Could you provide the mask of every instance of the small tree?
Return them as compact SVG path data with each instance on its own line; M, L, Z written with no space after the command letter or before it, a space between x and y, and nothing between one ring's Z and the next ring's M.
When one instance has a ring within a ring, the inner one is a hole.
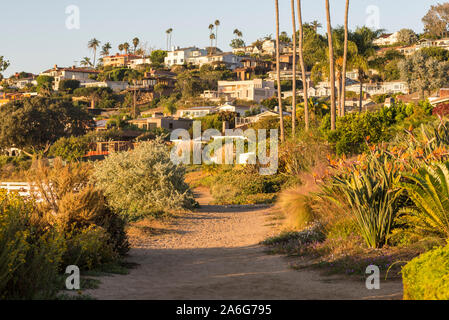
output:
M44 95L49 96L53 90L54 77L42 75L36 78L37 84L37 91Z
M174 164L170 158L170 151L160 138L153 141L141 143L135 150L128 152L114 153L107 157L104 161L96 163L94 167L93 179L96 184L105 194L111 207L130 219L134 219L146 215L157 215L168 210L192 209L196 204L193 194L188 185L184 182L185 170L183 166Z
M1 76L1 72L5 71L9 66L10 65L9 61L5 60L4 57L5 56L0 56L0 76ZM0 78L1 80L1 77Z
M409 84L411 90L420 94L420 98L423 99L426 92L440 88L449 82L449 62L445 61L440 61L436 58L430 56L421 50L405 60L400 62L398 66L401 74L401 78Z
M416 33L413 30L409 29L401 29L398 34L398 42L403 44L406 45L411 45L417 42L418 41L418 37Z
M80 86L80 81L76 80L68 79L67 80L63 80L59 82L59 90L62 91L63 91L69 94L72 94L74 90L78 89Z

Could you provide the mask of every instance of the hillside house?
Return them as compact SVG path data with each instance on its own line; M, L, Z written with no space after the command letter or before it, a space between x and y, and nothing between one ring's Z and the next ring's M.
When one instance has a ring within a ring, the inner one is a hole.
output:
M143 59L142 58L142 57L137 55L129 54L121 54L117 53L116 55L111 56L103 57L103 66L106 67L125 67L131 65L133 60Z
M147 118L142 118L133 120L129 120L129 124L130 123L136 126L141 129L146 130L152 130L157 128L161 128L166 130L171 131L178 129L182 129L189 130L193 123L192 119L187 119L175 117L160 116L154 115L153 117Z
M40 75L50 76L54 78L54 83L53 88L56 92L59 88L59 83L63 80L76 80L83 84L91 82L97 82L91 78L98 75L99 71L89 68L80 68L73 66L68 68L60 67L59 68L56 64L53 69L50 69L43 72Z
M200 49L196 47L181 48L177 48L172 50L167 53L167 57L164 58L164 63L167 67L171 67L177 65L181 65L188 64L190 59L192 59L207 55L208 51L204 49Z
M374 44L378 46L389 46L398 43L398 38L399 32L394 32L396 33L384 34L382 35L378 38L373 41Z

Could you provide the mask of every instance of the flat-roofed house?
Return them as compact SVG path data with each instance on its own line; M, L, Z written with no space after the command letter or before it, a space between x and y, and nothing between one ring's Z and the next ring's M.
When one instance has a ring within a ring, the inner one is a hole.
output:
M167 57L165 57L164 62L164 63L167 67L171 67L177 65L182 65L187 64L189 59L204 56L208 55L207 54L207 50L203 49L200 49L196 47L181 48L177 48L172 50L167 53Z
M119 54L117 53L116 55L103 57L103 66L106 67L124 67L130 65L131 65L133 60L142 59L142 57L137 55L129 54Z
M211 114L216 113L218 108L215 106L197 106L199 107L194 107L186 109L178 110L176 115L181 118L188 118L190 119L203 117Z
M260 102L263 100L273 97L275 94L275 90L274 81L259 79L253 79L255 80L239 81L218 81L218 95L232 99L238 99L247 101L251 101Z
M228 69L233 70L243 66L241 62L242 57L238 56L231 52L226 52L224 53L219 53L211 55L203 56L188 58L187 62L200 67L207 64L212 65L217 65L221 64L225 65Z
M193 120L189 119L175 117L159 116L155 116L148 118L142 118L128 121L132 124L143 130L152 130L158 128L167 129L165 130L172 131L178 129L183 129L187 130L190 129L193 123Z

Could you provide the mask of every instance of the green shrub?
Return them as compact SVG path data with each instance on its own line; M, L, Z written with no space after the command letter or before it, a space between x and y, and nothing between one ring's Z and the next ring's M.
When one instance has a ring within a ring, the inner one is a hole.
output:
M356 113L351 113L337 119L336 128L335 132L330 130L330 115L324 117L320 128L326 139L333 144L335 150L338 155L344 155L359 154L368 150L366 142L368 138L370 143L377 143L391 140L397 132L401 132L411 126L416 127L423 123L432 119L429 115L429 108L428 103L423 102L416 106L415 105L397 104L389 108L385 107L376 112Z
M185 167L175 164L171 161L169 148L158 138L156 141L142 142L137 148L130 152L114 153L109 156L103 161L95 164L92 180L100 190L104 192L110 206L125 217L133 219L146 215L153 215L170 210L192 209L196 204L193 193L185 182Z
M90 270L107 263L117 261L119 257L114 248L109 242L109 234L102 228L93 225L83 229L75 229L71 232L65 234L67 245L67 249L63 257L63 265L76 265L81 269L86 270Z
M17 195L8 194L4 191L0 191L0 299L50 299L55 298L59 287L58 269L62 260L62 256L65 251L65 244L61 236L51 229L43 228L35 223L33 204L25 201Z
M449 300L449 246L445 246L425 253L409 262L402 270L404 290L404 300Z
M288 177L281 175L261 176L254 166L239 166L235 167L229 166L220 166L209 176L203 179L203 183L210 187L211 193L217 204L253 204L270 203L274 200L275 196L282 188L284 184L288 181Z
M72 136L68 138L64 137L61 138L52 145L49 152L49 155L55 157L60 157L67 161L73 161L78 160L85 156L89 150L90 141L89 140L89 136L85 136L77 137Z

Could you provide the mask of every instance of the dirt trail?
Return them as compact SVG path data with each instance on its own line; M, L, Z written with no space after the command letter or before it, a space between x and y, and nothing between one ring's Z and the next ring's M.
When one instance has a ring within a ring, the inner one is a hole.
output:
M298 271L289 268L288 259L277 255L267 255L258 243L273 232L267 220L268 208L229 208L209 205L210 197L203 189L199 195L198 200L202 206L198 212L180 217L172 227L171 232L151 237L146 241L134 246L130 253L129 261L140 264L137 268L131 270L129 275L119 275L101 278L101 288L85 292L98 299L232 299L240 300L283 299L400 299L402 295L402 286L400 282L381 282L381 290L368 291L365 287L365 282L321 276L318 272L306 270Z

